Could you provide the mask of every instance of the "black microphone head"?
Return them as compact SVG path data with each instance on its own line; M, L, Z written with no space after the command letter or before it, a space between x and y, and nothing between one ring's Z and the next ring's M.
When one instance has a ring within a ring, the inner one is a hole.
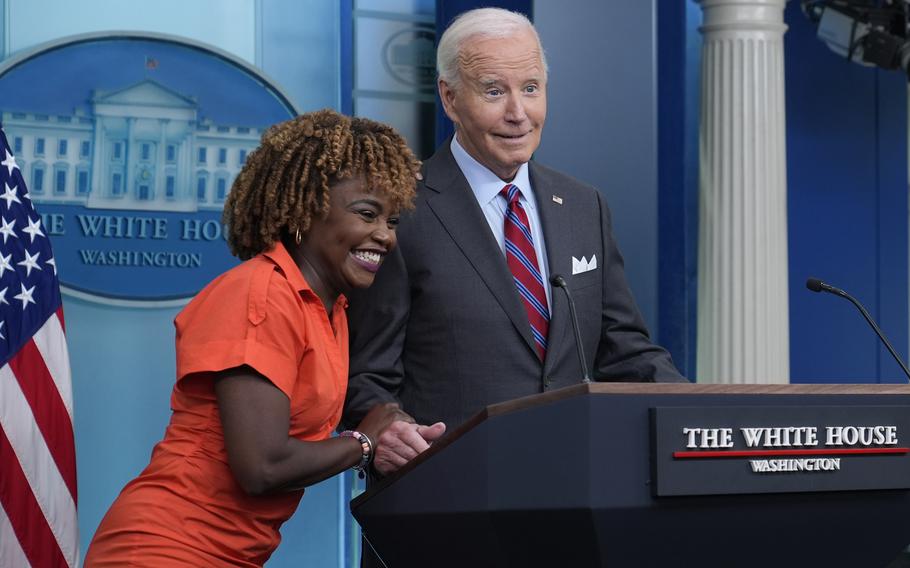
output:
M563 288L567 287L567 283L565 279L559 274L554 274L550 277L549 281L551 285Z
M821 292L823 289L823 283L819 279L813 278L809 278L806 282L806 287L810 290L814 292Z

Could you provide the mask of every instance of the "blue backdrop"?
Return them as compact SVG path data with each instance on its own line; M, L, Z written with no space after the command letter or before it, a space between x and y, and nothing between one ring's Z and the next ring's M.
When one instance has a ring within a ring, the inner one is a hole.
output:
M902 372L853 306L835 297L810 293L805 287L806 277L814 276L846 290L863 302L901 355L906 359L908 342L908 249L907 78L902 72L877 70L846 61L815 37L814 28L795 2L791 2L785 13L789 29L785 36L786 76L791 366L792 382L903 382Z

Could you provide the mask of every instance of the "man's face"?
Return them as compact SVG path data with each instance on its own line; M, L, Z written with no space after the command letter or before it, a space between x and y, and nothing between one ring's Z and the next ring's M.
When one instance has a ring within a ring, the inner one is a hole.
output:
M480 38L467 40L461 51L459 62L461 83L456 89L440 79L439 89L446 113L457 126L456 134L459 142L470 155L505 181L511 181L522 164L527 163L539 145L546 114L546 79L538 45L530 31L523 31L511 37L490 39Z

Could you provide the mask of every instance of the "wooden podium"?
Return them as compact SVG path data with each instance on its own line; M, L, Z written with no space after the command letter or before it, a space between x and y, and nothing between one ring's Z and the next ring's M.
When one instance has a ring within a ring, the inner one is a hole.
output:
M880 450L893 455L874 455L875 448L830 450L843 452L841 471L787 471L771 475L756 473L742 460L725 459L735 454L700 461L692 470L678 458L684 452L657 454L660 409L681 410L691 415L744 416L782 415L795 425L801 416L821 416L832 424L848 412L910 419L910 385L722 385L591 383L490 406L392 476L377 483L350 504L363 533L389 568L428 567L708 567L827 566L869 568L886 567L910 542L910 456L894 448ZM666 486L679 482L657 466L663 464L698 473L680 484L675 496L658 495L658 481ZM910 427L896 427L898 447L910 445ZM754 487L742 493L734 476ZM669 439L687 442L683 434L672 430ZM851 487L837 489L842 478ZM689 483L701 486L685 494Z

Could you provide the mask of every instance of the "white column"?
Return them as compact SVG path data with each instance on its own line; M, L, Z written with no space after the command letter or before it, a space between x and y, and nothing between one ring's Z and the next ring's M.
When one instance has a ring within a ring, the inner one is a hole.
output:
M788 278L783 35L786 29L782 19L786 0L699 0L704 16L701 31L703 35L700 141L700 184L697 377L699 383L789 383L789 358Z

